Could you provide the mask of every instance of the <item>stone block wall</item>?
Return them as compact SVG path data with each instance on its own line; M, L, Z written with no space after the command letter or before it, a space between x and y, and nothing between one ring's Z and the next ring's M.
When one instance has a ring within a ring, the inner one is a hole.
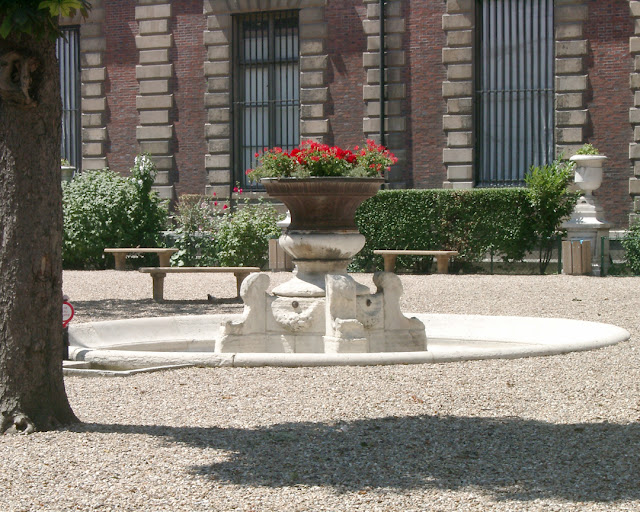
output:
M139 83L139 92L136 98L136 106L138 113L138 123L136 129L136 138L140 151L150 154L158 170L154 188L165 198L174 199L175 195L173 171L175 167L174 152L174 127L170 114L174 105L174 100L171 87L173 83L174 68L169 56L170 49L175 45L169 24L173 14L171 3L161 0L137 0L135 11L135 18L138 23L139 32L135 39L139 62L136 68L136 78Z

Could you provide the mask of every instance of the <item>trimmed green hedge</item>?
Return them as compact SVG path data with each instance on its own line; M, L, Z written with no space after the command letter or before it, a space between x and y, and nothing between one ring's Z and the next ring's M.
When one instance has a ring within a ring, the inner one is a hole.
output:
M527 252L533 249L538 240L533 221L535 213L527 188L497 188L492 189L452 190L439 189L431 190L385 190L364 202L356 212L356 220L360 230L367 240L365 247L354 259L351 269L355 271L369 271L375 268L381 268L381 257L373 255L373 249L458 250L460 254L456 264L479 261L489 250L507 260L521 260ZM408 258L398 258L398 268L408 267L413 260Z

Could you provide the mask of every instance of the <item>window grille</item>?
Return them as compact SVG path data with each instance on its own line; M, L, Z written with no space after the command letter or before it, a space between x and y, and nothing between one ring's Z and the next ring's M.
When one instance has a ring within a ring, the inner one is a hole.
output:
M62 109L62 123L61 158L67 159L77 170L81 170L82 149L81 143L80 72L80 46L79 27L61 27L62 37L58 38L56 46L56 54L59 62Z
M286 150L293 149L299 142L299 61L298 10L248 14L234 17L234 85L233 108L234 130L234 168L235 180L247 187L257 187L256 183L247 183L246 170L255 166L256 162L255 154L267 147L281 147Z
M476 186L523 186L525 176L531 167L551 162L554 156L554 53L553 0L482 0L477 5L476 105Z

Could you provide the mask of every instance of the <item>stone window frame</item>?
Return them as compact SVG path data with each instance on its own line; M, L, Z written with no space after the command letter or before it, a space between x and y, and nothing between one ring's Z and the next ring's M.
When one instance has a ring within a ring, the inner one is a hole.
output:
M232 15L283 10L299 10L300 92L300 139L311 139L323 142L329 131L329 122L325 112L325 105L328 100L327 71L328 67L328 55L326 49L327 27L325 19L326 0L204 0L204 13L207 18L207 28L204 33L204 43L207 49L204 71L207 86L204 100L207 113L207 122L204 128L207 147L205 158L205 167L207 175L205 194L229 199L232 195L233 179L232 159L233 143L231 105L232 97L231 71L233 66L231 61L232 27Z
M443 161L447 174L442 188L474 188L475 181L474 93L475 21L476 0L446 0L446 13L442 17L442 27L446 35L446 44L442 51L442 59L447 75L442 85L442 93L447 105L443 117L443 129L448 138L443 153ZM588 84L587 63L588 43L584 36L584 26L588 18L588 3L583 0L554 0L555 56L555 154L573 154L584 143L589 121L586 99Z
M60 18L60 25L80 25L81 102L81 132L82 154L82 170L101 169L108 167L108 162L106 156L106 144L108 140L107 125L107 108L105 88L106 76L106 68L104 63L106 48L106 38L103 32L103 24L105 17L105 13L102 0L92 0L92 7L86 20L79 14L73 18Z

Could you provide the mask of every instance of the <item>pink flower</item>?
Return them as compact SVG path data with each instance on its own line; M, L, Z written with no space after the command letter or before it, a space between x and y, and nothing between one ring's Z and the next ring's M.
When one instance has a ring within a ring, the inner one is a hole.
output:
M229 207L228 206L226 203L223 207L223 210L225 210Z

